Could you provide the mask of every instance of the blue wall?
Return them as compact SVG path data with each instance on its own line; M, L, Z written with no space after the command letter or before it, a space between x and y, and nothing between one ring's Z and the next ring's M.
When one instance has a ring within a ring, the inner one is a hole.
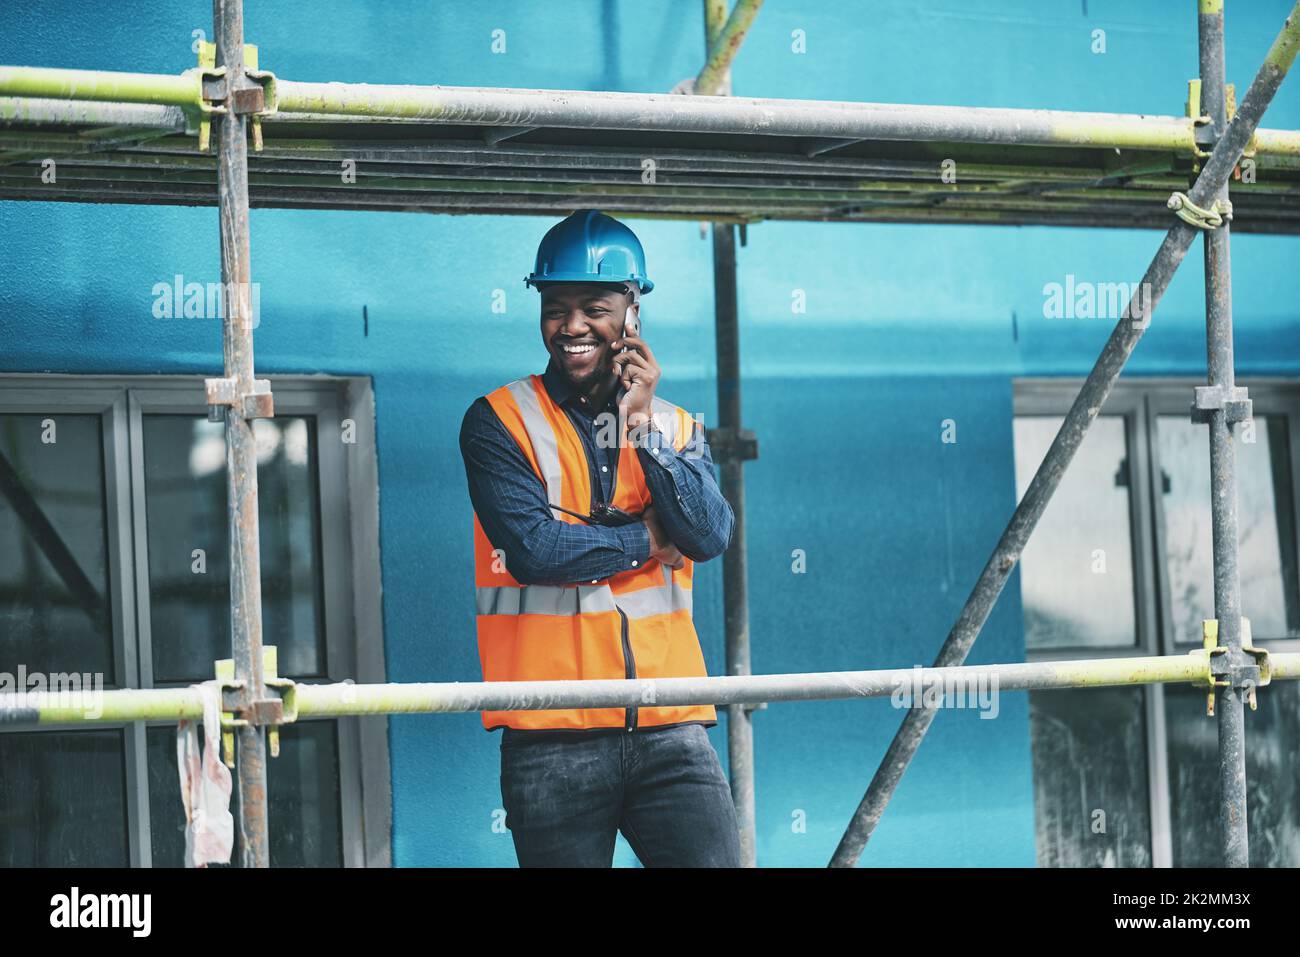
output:
M758 432L763 457L747 466L754 669L764 673L900 666L930 662L1014 504L1011 375L1084 374L1112 323L1042 318L1042 287L1069 274L1099 282L1136 281L1159 241L1156 233L1038 228L769 224L752 228L740 258L746 425ZM544 364L532 297L520 283L548 219L256 210L251 214L255 278L263 288L256 357L259 371L371 374L377 398L386 653L391 681L476 680L468 505L455 431L474 396ZM787 0L763 9L733 73L737 94L1178 114L1197 63L1192 2L813 2ZM247 39L260 45L263 66L291 79L663 91L698 68L703 40L698 0L553 4L518 0L469 4L247 3ZM219 329L211 323L151 318L154 282L219 278L215 211L0 202L0 369L11 371L208 373L220 367ZM1033 814L1026 699L1009 693L995 722L962 711L942 711L863 859L868 865L1033 865ZM775 704L756 716L759 860L768 865L824 865L900 719L887 701ZM510 837L490 827L499 802L497 737L484 734L477 715L393 718L394 861L400 865L513 865ZM90 12L80 3L6 4L0 12L0 62L176 73L192 64L191 29L210 29L210 4L122 2ZM695 223L637 222L658 288L646 305L646 330L666 371L662 393L714 421L711 259ZM1239 369L1254 374L1297 374L1296 239L1238 236L1233 239ZM1201 264L1195 251L1178 275L1131 365L1138 374L1203 372ZM1245 87L1289 6L1279 1L1229 4L1229 79ZM1019 595L1012 583L971 657L982 662L1022 659ZM720 563L697 576L697 621L712 674L722 672ZM1300 80L1282 90L1265 126L1300 127ZM957 420L957 444L940 443L940 422ZM1090 32L1107 30L1107 53L1090 53ZM507 30L507 54L491 54L490 33ZM807 54L790 53L793 29L807 31ZM490 311L496 288L508 290L507 315ZM807 574L791 574L792 550L807 552ZM806 290L807 314L791 314L793 289ZM635 860L621 839L617 864ZM712 738L725 759L724 726Z

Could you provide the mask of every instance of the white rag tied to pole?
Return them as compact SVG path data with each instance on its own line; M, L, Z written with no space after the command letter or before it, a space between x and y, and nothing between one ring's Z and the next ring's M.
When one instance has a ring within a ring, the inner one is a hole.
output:
M182 800L186 816L185 867L205 867L211 863L230 863L234 831L230 803L233 776L220 758L220 687L216 679L191 686L199 691L204 705L204 747L201 755L195 721L183 719L179 721L177 733L177 759Z

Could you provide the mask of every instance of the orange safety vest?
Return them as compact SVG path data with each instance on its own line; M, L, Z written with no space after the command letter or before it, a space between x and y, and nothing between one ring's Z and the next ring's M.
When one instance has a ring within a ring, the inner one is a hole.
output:
M688 558L676 571L654 559L591 584L521 585L507 571L509 556L494 550L475 513L474 538L478 646L484 681L573 680L707 676L702 650L691 618L693 562ZM531 375L496 389L487 396L490 405L524 453L545 489L549 503L589 515L594 505L589 466L582 440L564 410L550 398L539 375ZM717 721L713 705L481 712L484 728L551 729L626 728L655 726L694 721ZM652 503L639 456L621 437L613 505L637 515ZM691 439L694 422L685 410L656 397L652 407L655 423L678 451ZM577 524L581 518L553 511L558 520Z

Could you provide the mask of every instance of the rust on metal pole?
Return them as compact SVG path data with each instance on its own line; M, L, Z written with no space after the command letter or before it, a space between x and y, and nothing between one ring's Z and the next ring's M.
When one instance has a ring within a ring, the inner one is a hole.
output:
M1219 643L1228 647L1230 657L1242 658L1241 599L1238 540L1239 532L1233 409L1241 407L1221 400L1216 408L1193 416L1209 425L1214 603ZM1248 859L1245 742L1245 693L1233 682L1219 688L1216 701L1220 770L1220 824L1224 867L1247 867ZM1207 385L1224 399L1235 397L1229 223L1204 233L1204 247L1207 361ZM1197 8L1202 112L1209 115L1216 140L1227 128L1223 3L1201 1ZM1229 200L1227 182L1215 195L1220 202Z
M694 81L693 92L699 95L727 95L730 91L730 66L739 50L763 0L737 0L728 17L725 0L705 0L706 40L706 63Z
M252 324L250 309L250 256L247 151L248 102L262 90L245 76L242 0L212 0L218 65L226 70L226 114L218 117L218 192L223 293L223 346L225 379L230 387L224 409L227 447L227 485L230 538L230 583L232 650L236 681L243 683L238 695L246 718L265 693L263 679L257 463L252 423L244 397L254 394ZM265 727L252 722L237 729L237 773L239 785L239 815L243 867L269 867Z

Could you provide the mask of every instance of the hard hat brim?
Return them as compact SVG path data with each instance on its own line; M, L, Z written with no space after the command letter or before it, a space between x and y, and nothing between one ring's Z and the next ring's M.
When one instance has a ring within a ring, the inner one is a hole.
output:
M654 287L654 283L649 279L631 276L605 275L594 275L590 273L575 273L562 272L543 275L531 274L524 279L526 285L536 287L541 284L557 284L580 283L600 284L621 283L636 283L642 295L649 293Z

